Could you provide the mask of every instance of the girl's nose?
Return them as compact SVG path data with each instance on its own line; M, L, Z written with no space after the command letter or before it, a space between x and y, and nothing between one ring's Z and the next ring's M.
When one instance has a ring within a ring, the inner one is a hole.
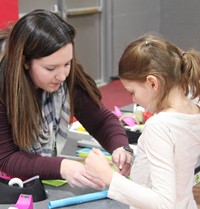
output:
M135 103L135 97L133 95L132 98L133 103Z

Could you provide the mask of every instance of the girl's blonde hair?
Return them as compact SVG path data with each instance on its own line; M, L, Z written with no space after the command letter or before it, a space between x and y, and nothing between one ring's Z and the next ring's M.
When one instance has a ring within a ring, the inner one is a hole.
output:
M141 37L135 41L131 42L124 51L119 62L119 77L123 79L131 80L135 81L144 82L148 75L152 75L156 77L159 82L159 94L156 99L156 105L158 110L161 110L163 102L165 101L171 89L175 87L180 87L183 91L186 97L190 91L192 98L200 97L200 53L193 49L185 52L173 44L162 38L158 36L148 34Z

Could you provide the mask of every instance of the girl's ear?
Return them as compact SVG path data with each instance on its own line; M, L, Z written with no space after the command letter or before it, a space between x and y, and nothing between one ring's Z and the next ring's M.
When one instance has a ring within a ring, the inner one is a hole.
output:
M149 75L146 77L146 81L147 83L153 90L158 91L159 85L158 80L155 76L151 75Z

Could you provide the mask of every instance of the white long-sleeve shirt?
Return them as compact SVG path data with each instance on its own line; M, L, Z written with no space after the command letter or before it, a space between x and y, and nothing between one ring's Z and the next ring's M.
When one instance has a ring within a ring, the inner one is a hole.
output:
M142 134L138 141L137 154L136 160L131 171L131 181L117 173L115 173L110 184L108 196L113 199L117 200L129 205L131 209L198 209L194 199L192 190L194 181L194 171L200 151L200 114L186 114L174 112L162 112L150 118L146 123Z

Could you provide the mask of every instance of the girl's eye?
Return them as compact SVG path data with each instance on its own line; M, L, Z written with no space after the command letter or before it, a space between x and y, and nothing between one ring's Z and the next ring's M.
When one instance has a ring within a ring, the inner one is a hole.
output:
M65 66L66 67L71 65L70 61L69 63L66 63Z
M133 96L134 94L134 92L130 92L130 95Z

